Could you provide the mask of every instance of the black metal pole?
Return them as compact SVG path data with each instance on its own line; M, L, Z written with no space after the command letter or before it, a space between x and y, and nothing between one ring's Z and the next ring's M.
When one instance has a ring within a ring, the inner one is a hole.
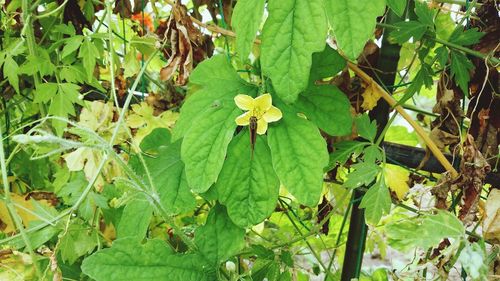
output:
M343 281L349 281L354 278L359 278L360 274L368 227L365 223L364 209L358 208L365 192L358 190L354 190L354 201L350 221L350 225L343 265L341 279ZM388 39L391 31L386 29L383 36L382 45L376 68L381 70L379 75L372 78L382 85L388 87L389 92L392 92L399 59L400 46L396 44L391 44ZM376 120L378 126L377 131L377 139L382 133L384 128L388 122L390 106L381 98L376 107L369 113L372 120ZM390 10L388 10L385 23L393 24L404 20Z

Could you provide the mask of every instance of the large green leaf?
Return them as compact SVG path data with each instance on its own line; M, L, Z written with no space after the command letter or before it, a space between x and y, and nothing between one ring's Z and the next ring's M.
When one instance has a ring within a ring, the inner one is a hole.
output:
M322 85L316 86L315 85L309 87L305 92L300 95L298 100L294 105L298 110L304 113L311 121L328 134L333 136L346 135L351 133L352 129L352 119L350 109L350 102L343 92L333 85Z
M91 42L90 37L85 37L79 51L78 58L82 58L83 65L86 71L88 81L91 81L93 75L96 62L96 59L100 56L97 47Z
M369 188L365 195L364 195L360 205L361 208L365 208L365 217L367 221L374 225L376 225L380 220L383 214L387 214L390 212L391 204L391 197L388 189L383 180L379 181Z
M128 202L124 209L119 223L117 227L117 238L122 238L131 237L135 238L139 241L142 241L146 235L150 222L151 218L153 214L153 207L143 194L138 194L137 198Z
M323 185L323 168L328 165L329 158L325 141L321 135L317 127L309 121L282 107L283 115L283 119L276 124L270 126L268 133L268 140L271 151L273 166L281 182L297 199L301 203L310 206L315 206L319 200Z
M192 126L186 134L182 143L181 152L181 156L182 160L185 164L185 169L188 183L192 190L199 193L207 191L212 184L215 183L222 168L226 154L227 147L233 136L236 127L235 118L242 112L236 106L232 100L220 104L216 104L209 108L193 121L196 124Z
M236 44L239 55L242 61L246 61L250 53L258 30L261 22L264 11L265 0L238 0L234 9L232 19L232 25L236 34Z
M407 0L387 0L387 5L400 17L402 17L406 8Z
M314 53L312 56L312 66L310 72L310 85L315 84L316 80L334 76L339 72L343 70L346 66L346 61L337 51L326 45L323 51Z
M202 257L196 254L175 254L165 242L157 239L151 240L142 245L135 240L126 238L114 241L112 247L99 251L88 257L83 262L81 271L97 281L120 280L140 281L161 280L204 281L216 280L212 273L208 272L207 265Z
M370 1L360 0L326 0L326 9L330 23L334 33L338 46L348 58L355 60L364 48L366 41L372 37L375 29L376 22L376 18L384 13L385 7L385 0L374 0Z
M171 214L176 214L189 212L195 208L195 199L187 184L184 168L184 164L181 160L180 154L181 146L181 139L172 144L169 142L170 134L168 130L164 128L157 128L141 142L141 148L145 153L143 157L154 186L159 194L160 200L165 211ZM148 182L145 171L136 156L131 163L135 170L139 172L144 179L144 182ZM152 147L154 143L156 148Z
M274 87L279 97L286 102L291 103L296 100L300 92L307 87L312 60L312 53L320 51L324 49L327 30L326 18L322 0L310 0L306 1L290 0L271 0L268 6L269 16L264 26L262 33L261 60L263 73L271 78Z
M276 205L279 191L279 181L273 169L270 152L266 142L266 138L261 136L257 137L252 157L249 132L245 132L237 136L231 143L228 150L228 154L216 185L217 192L221 203L227 206L229 216L236 224L243 227L258 224L270 215L273 211Z
M435 214L429 214L404 220L400 220L387 224L385 227L389 245L397 249L403 250L412 249L418 247L424 249L435 246L443 239L446 238L458 239L464 236L465 232L465 229L461 221L452 214L445 211L439 211Z
M227 215L225 206L217 205L211 209L211 210L204 226L199 227L195 232L195 243L202 254L209 262L215 266L236 254L245 246L244 235L245 237L245 230L235 225Z
M197 66L190 77L189 90L191 94L186 100L181 109L181 113L179 119L176 123L172 137L174 141L183 137L191 126L197 126L195 119L212 106L223 105L227 106L234 105L234 97L238 94L245 94L255 96L257 92L257 88L241 79L224 55L217 55L204 61Z
M53 96L48 112L49 114L63 118L67 118L69 116L75 116L74 103L82 104L82 102L79 98L79 92L80 86L70 83L58 83L58 89L57 93ZM63 132L67 125L65 122L57 120L53 120L53 125L56 132L58 136L62 136Z

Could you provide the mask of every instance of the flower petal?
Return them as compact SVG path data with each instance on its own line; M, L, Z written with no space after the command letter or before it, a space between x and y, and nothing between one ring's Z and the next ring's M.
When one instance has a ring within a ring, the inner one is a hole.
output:
M261 117L267 122L274 122L280 120L282 117L282 112L277 108L273 106L271 106L271 108L265 112L263 116Z
M250 96L242 94L238 94L240 95L235 96L234 100L236 104L240 109L245 110L252 110L254 107L254 99Z
M240 126L244 126L249 125L249 121L250 117L251 117L250 112L246 112L242 114L235 119L236 124Z
M270 94L265 94L261 95L254 100L254 105L255 107L260 109L260 111L266 111L271 108L272 104L272 98Z
M268 126L267 122L263 119L259 119L257 122L257 134L262 135L266 133Z

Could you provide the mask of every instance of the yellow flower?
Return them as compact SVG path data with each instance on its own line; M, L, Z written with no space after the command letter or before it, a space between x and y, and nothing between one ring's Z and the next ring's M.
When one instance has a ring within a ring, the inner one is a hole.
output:
M249 125L252 117L254 117L257 121L257 127L256 132L260 135L266 134L268 123L277 121L282 118L282 112L277 108L272 105L272 98L270 94L264 94L254 99L250 96L241 94L238 94L234 99L237 106L241 109L247 111L235 119L236 123L241 126L245 126Z

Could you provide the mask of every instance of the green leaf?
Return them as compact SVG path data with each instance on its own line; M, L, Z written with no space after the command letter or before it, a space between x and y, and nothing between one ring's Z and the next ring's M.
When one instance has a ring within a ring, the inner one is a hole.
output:
M316 81L325 78L334 76L341 71L346 67L346 61L338 52L327 45L323 51L319 52L313 53L312 58L312 65L310 73L310 80L309 84L314 85Z
M227 157L216 184L217 193L219 197L220 202L227 207L229 217L239 226L244 227L255 225L261 222L271 214L275 208L277 202L279 190L279 181L273 169L270 151L266 143L266 138L261 136L257 137L252 156L250 141L250 135L246 129L245 132L238 135L229 145Z
M209 59L204 61L197 66L190 76L189 88L191 95L187 98L182 107L180 116L174 128L172 136L173 142L183 137L190 127L197 124L195 121L203 112L212 106L223 104L228 108L230 105L234 105L234 97L238 94L246 94L251 96L255 96L257 92L257 88L241 79L234 69L228 62L227 58L223 55L216 55Z
M403 104L409 99L416 93L420 92L421 88L424 86L427 88L431 88L434 82L433 79L433 71L430 65L423 63L412 81L412 83L407 89L403 97L399 100L398 104Z
M222 168L226 154L227 147L233 136L236 126L235 119L241 112L232 101L227 100L223 103L217 104L217 103L205 110L202 114L192 121L195 125L192 126L186 134L182 142L181 153L182 160L185 164L185 169L188 183L192 190L199 193L207 191L212 184L215 183Z
M308 85L310 69L312 62L312 53L324 50L327 31L327 24L322 0L296 1L298 0L282 0L280 1L270 1L268 5L269 16L266 21L262 33L261 58L262 70L265 75L271 78L274 88L281 99L288 103L293 103L297 98L300 92L304 90Z
M350 109L351 106L347 96L334 85L312 85L305 92L300 95L294 106L298 111L302 112L314 123L321 129L330 135L337 136L347 135L351 133L352 129L352 119Z
M141 148L145 154L143 157L153 183L160 197L160 201L166 212L173 215L186 213L194 209L196 204L195 199L189 188L187 183L184 164L181 160L180 153L182 140L179 140L174 143L170 144L170 134L167 128L157 128L144 138L141 144ZM131 162L132 167L143 177L145 183L150 183L144 170L137 157L134 157Z
M383 160L383 156L379 146L378 146L374 144L366 146L363 152L363 156L364 162L372 163L376 163L377 161L381 161Z
M385 0L387 1L387 5L400 17L402 17L406 8L407 0Z
M363 148L368 144L364 142L352 141L342 141L333 145L335 149L330 155L329 170L339 165L341 166L345 164L352 154L359 155L363 150Z
M464 236L465 232L465 228L460 220L450 213L445 211L440 210L435 214L428 214L424 216L414 217L404 220L400 220L387 224L385 227L386 234L388 238L388 242L390 246L404 251L410 249L418 248L427 249L437 245L442 239L447 238L458 239Z
M124 71L124 78L128 78L133 76L139 73L141 66L138 59L137 58L136 50L132 48L130 48L124 59L123 65Z
M74 104L76 103L81 104L81 100L79 98L79 92L80 86L75 84L67 83L58 84L59 88L57 93L52 99L48 112L49 114L63 118L67 118L68 115L75 116ZM58 120L53 120L52 123L56 132L58 136L62 136L63 132L67 125L66 122Z
M11 57L12 56L7 55L4 60L3 71L4 75L6 76L8 80L10 85L15 89L16 93L20 93L19 86L19 80L18 73L19 67L15 60Z
M99 56L99 52L95 45L92 43L89 37L87 37L83 40L83 44L81 45L78 57L82 59L83 65L86 71L87 77L87 81L91 81L93 76L94 71L96 62L96 60Z
M233 11L232 20L232 25L236 35L236 44L239 55L242 61L246 61L252 49L257 32L261 23L264 10L265 0L241 0L237 1Z
M301 203L308 206L314 206L318 203L323 186L323 169L328 163L329 159L325 141L316 126L306 119L299 117L294 113L282 107L283 115L283 119L279 122L270 126L268 133L268 141L271 151L273 166L281 182L297 199Z
M66 233L60 240L60 248L62 260L72 264L80 257L91 252L97 245L97 242L99 238L93 228L82 223L71 223Z
M143 194L137 194L138 197L128 202L124 209L119 223L116 230L118 239L123 238L133 238L138 241L142 241L146 236L147 231L150 223L151 218L153 214L153 207Z
M46 103L51 100L51 98L55 96L57 93L58 89L58 85L57 83L47 82L48 83L39 84L36 89L34 93L34 102L37 103Z
M337 44L349 59L355 60L364 48L366 41L372 37L375 29L377 17L382 15L385 10L385 0L374 0L370 1L360 0L326 0L326 9L328 16Z
M364 185L367 186L371 184L375 180L377 175L380 173L381 169L379 166L373 163L365 162L360 162L351 166L356 170L351 172L347 175L347 179L344 184L344 187L349 188L356 188Z
M375 121L371 121L369 116L367 114L363 114L356 118L355 120L357 131L360 136L373 143L374 143L377 131L377 125Z
M419 1L415 1L415 12L418 18L418 21L434 29L434 11L429 8L426 2Z
M73 36L66 39L66 43L61 53L61 59L63 59L69 55L77 50L80 46L82 44L83 36L79 35L75 36Z
M450 43L459 44L457 45L467 46L472 45L478 43L485 33L481 32L478 31L478 28L474 28L468 29L464 31L463 26L459 25L458 25L453 32L448 40Z
M451 72L453 79L454 77L455 82L466 95L469 91L468 92L469 88L468 84L470 80L470 70L474 69L474 65L470 61L463 53L451 49Z
M374 225L377 225L381 218L383 214L387 214L390 212L391 204L391 197L388 189L383 180L380 180L368 189L361 202L360 207L365 209L365 217L366 221Z
M406 42L411 38L415 41L420 40L428 28L428 26L417 21L407 21L403 22L399 22L394 24L397 29L392 31L390 37L390 41L395 43L402 44Z
M141 245L136 240L124 238L114 241L112 247L107 249L101 250L88 257L83 261L82 270L85 274L97 281L120 280L142 281L157 280L207 281L215 280L215 275L204 268L207 266L203 258L196 254L175 254L171 248L163 241L158 239L149 240L145 244Z
M437 58L437 61L441 67L442 68L444 69L447 65L449 57L448 55L449 55L448 49L444 46L442 46L435 49L435 53Z
M207 260L215 267L220 263L235 255L245 246L245 242L244 238L245 234L245 230L235 225L227 215L225 207L217 205L211 209L211 210L204 226L198 228L195 232L195 243L198 249Z

